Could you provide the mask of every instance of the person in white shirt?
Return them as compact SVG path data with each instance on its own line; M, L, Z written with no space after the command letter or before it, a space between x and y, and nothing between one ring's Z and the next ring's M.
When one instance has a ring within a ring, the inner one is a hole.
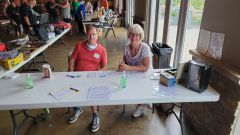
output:
M149 68L151 68L151 55L150 47L145 43L141 41L144 39L144 32L141 26L137 24L131 25L128 31L128 39L131 41L125 46L124 51L123 62L119 64L118 69L118 71L140 71L144 72L148 71ZM138 104L132 116L134 117L138 117L142 115L143 115L144 109L146 105L142 104Z

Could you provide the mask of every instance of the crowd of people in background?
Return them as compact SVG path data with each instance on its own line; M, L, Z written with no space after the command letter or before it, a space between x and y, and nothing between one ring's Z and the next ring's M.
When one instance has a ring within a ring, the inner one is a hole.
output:
M82 22L83 21L87 13L91 15L95 12L101 9L105 10L105 11L109 10L109 4L107 0L63 0L62 3L59 3L54 0L49 0L45 3L38 3L38 8L42 8L45 12L49 13L49 22L51 23L55 23L58 21L63 21L67 23L76 22L76 23L78 27L78 31L80 35L85 35L84 28ZM18 36L23 32L27 34L35 30L37 22L36 17L39 13L37 13L34 9L36 5L36 0L24 0L19 4L14 0L10 0L8 3L8 0L3 0L1 4L0 5L0 17L4 17L10 20L11 20L11 24L12 24L17 36ZM72 29L71 28L69 35L73 33ZM23 27L23 31L21 31L20 27Z

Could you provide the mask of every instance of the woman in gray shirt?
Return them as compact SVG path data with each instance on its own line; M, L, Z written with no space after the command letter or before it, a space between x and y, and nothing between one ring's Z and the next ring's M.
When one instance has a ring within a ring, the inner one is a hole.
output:
M67 1L69 0L63 0L63 4L55 4L58 6L61 8L62 8L62 13L63 21L67 23L70 23L71 21L71 17L72 19L71 14L71 12L69 11L71 11L69 2ZM71 30L70 34L71 36L72 32L72 27L71 29L70 32Z
M144 37L144 32L141 26L137 24L131 25L128 31L128 39L130 39L130 43L129 44L125 46L124 52L123 63L119 64L118 69L120 71L140 71L145 72L150 68L151 54L150 48L147 44L142 42L142 41ZM144 109L146 105L140 104L138 104L132 116L134 117L138 117L142 115L143 115Z

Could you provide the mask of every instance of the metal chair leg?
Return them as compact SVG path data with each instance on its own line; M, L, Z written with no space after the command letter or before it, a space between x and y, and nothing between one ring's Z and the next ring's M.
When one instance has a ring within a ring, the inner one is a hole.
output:
M113 33L115 38L116 38L115 31L114 33L114 28L112 28Z
M18 131L16 120L15 115L12 109L11 111L10 109L10 113L13 125L13 135L17 135Z
M107 30L105 34L105 38L106 38L110 30L111 29L107 29Z

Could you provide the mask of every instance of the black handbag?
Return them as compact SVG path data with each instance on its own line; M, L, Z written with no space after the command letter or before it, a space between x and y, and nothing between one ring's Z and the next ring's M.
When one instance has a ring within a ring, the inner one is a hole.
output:
M48 34L46 28L44 26L40 26L38 30L38 36L40 39L41 40L45 42L48 40Z

